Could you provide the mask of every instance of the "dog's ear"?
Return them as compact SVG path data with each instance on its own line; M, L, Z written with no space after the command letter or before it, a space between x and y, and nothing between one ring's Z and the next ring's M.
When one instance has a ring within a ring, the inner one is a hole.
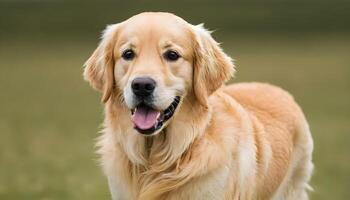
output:
M204 28L202 24L195 26L191 25L195 37L193 46L194 54L194 59L193 88L196 99L198 100L200 104L206 107L208 106L208 97L228 80L230 79L234 72L234 67L233 60L227 55L223 51L219 45L212 37L209 31Z
M114 75L114 66L115 64L113 52L116 41L119 24L113 24L115 25L110 25L104 30L101 41L97 48L93 53L89 59L85 62L84 67L84 71L83 75L85 80L88 81L93 88L103 93L102 100L103 103L107 102L111 95L115 84Z

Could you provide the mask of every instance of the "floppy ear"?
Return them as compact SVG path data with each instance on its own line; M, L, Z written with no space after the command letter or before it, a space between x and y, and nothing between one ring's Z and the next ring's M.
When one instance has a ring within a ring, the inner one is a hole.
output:
M193 48L194 50L194 63L193 84L193 88L195 96L199 103L205 107L208 107L208 97L216 90L223 85L226 81L230 79L234 72L234 67L233 60L227 55L223 51L219 45L212 37L209 32L203 26L202 24L196 26L192 26L195 36Z
M103 93L102 98L103 103L107 102L113 91L115 85L114 74L114 65L115 63L113 53L114 48L116 41L118 29L119 24L113 24L115 25L110 25L104 30L101 42L97 48L91 56L84 65L85 66L83 75L85 80L88 81L93 88Z

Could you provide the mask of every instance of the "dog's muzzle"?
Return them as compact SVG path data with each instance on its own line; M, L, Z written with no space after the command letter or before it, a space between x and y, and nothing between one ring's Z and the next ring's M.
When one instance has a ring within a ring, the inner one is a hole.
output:
M148 97L152 95L155 89L156 85L156 83L152 78L148 77L138 77L133 80L131 84L131 87L134 94L138 99L143 99Z
M160 111L147 104L143 102L140 103L136 108L131 110L132 114L132 120L134 124L134 128L141 134L150 135L155 132L161 128L162 128L163 124L173 116L181 98L178 96L176 96L173 101L168 108L163 111Z

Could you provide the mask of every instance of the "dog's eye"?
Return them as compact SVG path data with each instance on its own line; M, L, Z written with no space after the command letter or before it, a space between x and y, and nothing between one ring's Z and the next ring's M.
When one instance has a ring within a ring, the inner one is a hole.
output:
M133 50L129 49L127 50L125 50L122 55L123 59L128 60L132 60L135 56L135 54Z
M179 59L180 57L180 56L177 52L170 50L164 53L164 58L169 61L175 61Z

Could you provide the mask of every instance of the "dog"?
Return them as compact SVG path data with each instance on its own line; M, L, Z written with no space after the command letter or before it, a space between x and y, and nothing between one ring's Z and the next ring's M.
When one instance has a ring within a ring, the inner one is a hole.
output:
M273 85L262 83L239 83L226 86L223 84L230 79L235 71L233 61L212 37L210 32L201 25L192 25L174 14L158 12L145 12L134 16L120 23L107 26L98 47L84 65L84 77L93 88L101 92L105 116L102 133L97 142L101 165L109 183L112 199L117 200L155 200L159 199L180 200L266 200L303 200L308 199L309 182L313 168L312 157L313 143L308 124L302 111L289 93Z

